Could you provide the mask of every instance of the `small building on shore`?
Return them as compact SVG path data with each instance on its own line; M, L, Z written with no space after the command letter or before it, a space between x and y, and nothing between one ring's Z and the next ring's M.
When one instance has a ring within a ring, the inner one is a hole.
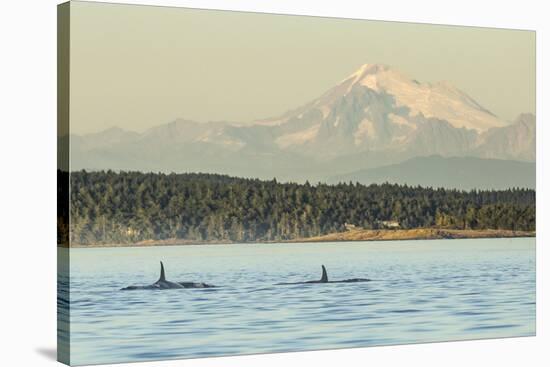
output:
M347 223L344 223L344 226L347 231L352 231L356 229L357 229L356 225Z
M395 229L400 228L400 225L398 221L394 221L390 220L391 221L381 221L379 222L381 227L383 228L390 229Z

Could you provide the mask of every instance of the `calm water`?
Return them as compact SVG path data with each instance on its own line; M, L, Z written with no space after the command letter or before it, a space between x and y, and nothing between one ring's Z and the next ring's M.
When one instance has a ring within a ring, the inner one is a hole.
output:
M451 240L301 244L258 244L136 248L71 249L71 344L72 364L87 364L322 349L469 339L535 335L535 239L483 239L479 240ZM168 281L203 281L220 287L209 289L118 291L122 287L133 284L152 284L159 277L159 259L164 261ZM366 283L320 284L277 286L273 283L320 279L320 264L326 265L330 280L361 277L374 279Z

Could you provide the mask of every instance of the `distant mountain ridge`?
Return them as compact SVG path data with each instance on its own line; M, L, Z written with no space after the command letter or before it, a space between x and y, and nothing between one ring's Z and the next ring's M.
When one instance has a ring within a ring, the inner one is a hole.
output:
M421 83L405 76L392 67L376 64L366 64L318 98L278 117L260 120L250 124L223 122L198 122L180 119L154 127L142 133L113 128L99 133L71 137L71 169L106 169L175 172L200 172L223 173L240 176L300 181L311 180L325 180L330 177L401 162L418 156L439 155L446 157L471 157L526 161L535 161L535 117L531 114L522 114L512 124L504 122L463 92L446 82L434 83Z
M450 188L463 190L482 189L491 189L500 190L510 188L522 188L535 189L536 183L536 166L534 162L526 162L492 159L485 159L470 157L456 157L446 158L439 156L430 156L426 157L416 157L401 163L354 172L344 175L333 177L327 181L331 183L346 182L358 182L363 184L384 183L406 183L412 186L417 186L439 188Z

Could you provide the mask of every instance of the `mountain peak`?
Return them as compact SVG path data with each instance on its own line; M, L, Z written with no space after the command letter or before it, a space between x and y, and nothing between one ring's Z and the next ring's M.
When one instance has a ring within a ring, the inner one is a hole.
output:
M390 66L386 64L376 63L366 63L362 65L351 75L363 75L367 73L371 74L390 70L391 68Z
M355 87L365 87L375 92L392 96L395 102L396 107L407 107L412 117L421 115L427 118L436 118L447 121L457 128L463 128L475 130L481 132L493 127L503 127L505 123L451 83L447 81L440 81L433 83L423 83L411 78L394 68L384 64L364 64L339 85L345 96Z
M514 120L513 124L518 124L522 123L526 124L530 124L534 126L536 121L535 115L531 113L522 113Z
M359 81L362 85L364 80L368 79L372 81L379 78L390 77L395 77L402 78L403 76L395 70L388 65L375 63L373 64L366 63L359 67L355 72L345 79L346 81L353 80L352 84L357 84Z

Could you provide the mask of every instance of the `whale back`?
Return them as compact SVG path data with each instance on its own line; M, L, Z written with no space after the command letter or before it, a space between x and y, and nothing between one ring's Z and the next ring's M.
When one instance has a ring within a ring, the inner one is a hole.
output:
M320 280L320 282L324 283L328 282L328 277L325 266L323 264L322 267L322 276Z
M166 281L165 274L164 266L163 265L162 260L160 263L161 266L160 277L158 281L160 282L161 281Z

